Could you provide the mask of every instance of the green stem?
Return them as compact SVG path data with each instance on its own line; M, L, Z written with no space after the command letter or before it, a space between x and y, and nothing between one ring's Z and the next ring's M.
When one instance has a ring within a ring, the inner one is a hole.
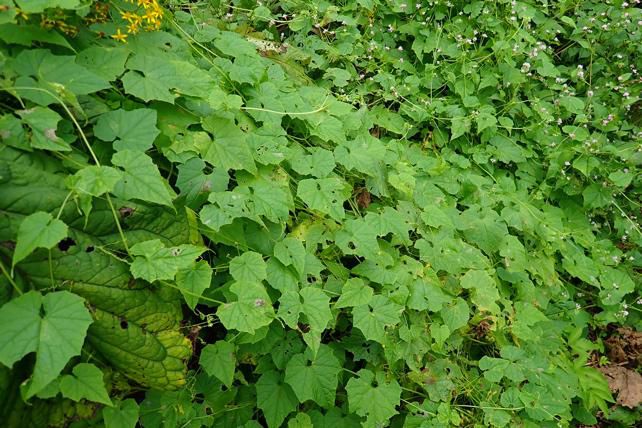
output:
M8 281L12 286L18 295L22 295L23 293L21 289L18 286L9 273L6 269L4 265L0 259L0 269L5 277L6 277Z

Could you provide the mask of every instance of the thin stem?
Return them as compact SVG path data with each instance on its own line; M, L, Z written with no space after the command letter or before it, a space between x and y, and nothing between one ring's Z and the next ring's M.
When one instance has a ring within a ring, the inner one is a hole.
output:
M0 269L5 277L6 277L8 281L12 286L18 295L22 295L23 293L21 289L18 286L9 273L2 262L2 260L0 260Z

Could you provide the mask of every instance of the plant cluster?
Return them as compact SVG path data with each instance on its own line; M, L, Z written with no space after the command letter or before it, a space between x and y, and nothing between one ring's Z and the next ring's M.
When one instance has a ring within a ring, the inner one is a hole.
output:
M514 427L552 427L603 423L632 427L640 420L642 292L642 173L642 10L638 2L560 0L432 1L386 0L300 1L0 0L0 368L0 419L10 427L316 427Z

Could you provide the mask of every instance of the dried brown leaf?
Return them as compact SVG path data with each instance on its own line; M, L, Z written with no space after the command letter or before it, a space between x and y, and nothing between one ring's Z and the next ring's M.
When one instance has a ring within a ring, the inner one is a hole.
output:
M621 366L611 365L599 369L606 377L610 388L612 392L617 393L617 403L625 407L634 408L642 403L642 376L637 372Z

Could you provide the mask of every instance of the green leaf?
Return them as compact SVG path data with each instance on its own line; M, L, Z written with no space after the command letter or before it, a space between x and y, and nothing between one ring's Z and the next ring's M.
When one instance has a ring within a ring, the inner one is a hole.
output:
M380 426L387 424L391 417L397 414L396 406L400 403L401 389L397 381L393 380L387 382L384 372L377 372L374 374L371 370L363 369L357 373L358 378L351 378L348 382L346 386L350 411L362 416L367 417L365 426L371 427Z
M73 50L72 46L69 43L61 34L54 30L41 27L40 25L31 25L23 23L20 26L20 31L16 31L16 25L9 21L13 21L12 13L5 12L4 16L0 18L0 22L4 22L0 26L0 39L9 44L17 44L28 47L31 47L34 41L61 46Z
M172 280L178 271L183 269L187 269L194 264L196 258L200 256L207 248L186 244L175 247L166 248L164 244L158 239L138 243L130 248L131 255L136 256L130 266L130 270L135 278L141 278L149 282L160 280Z
M19 110L18 112L24 123L28 125L32 131L30 141L32 148L54 151L72 151L71 146L65 141L57 135L57 127L62 118L59 114L52 110L47 108L38 106L27 110Z
M472 294L471 301L477 306L477 310L481 312L487 311L493 314L500 314L500 309L496 302L499 298L499 294L497 288L495 280L486 271L476 270L469 270L460 280L461 286L466 289L472 289Z
M439 312L445 304L449 303L453 298L443 290L435 273L432 273L433 277L429 276L423 278L419 278L411 282L409 286L410 296L407 303L408 307L412 309L421 311L426 310L433 312Z
M105 426L105 428L135 428L138 422L139 416L139 406L135 400L130 398L117 403L114 407L104 407L102 410Z
M471 120L467 117L454 117L451 122L451 141L461 136L470 131L471 125Z
M293 170L302 175L310 175L319 178L327 177L332 172L335 167L335 163L333 153L327 150L320 148L310 149L310 154L299 153L289 158L289 162Z
M312 350L308 349L303 353L294 355L287 364L285 372L285 381L291 386L300 402L302 403L308 400L312 400L322 407L331 409L334 405L336 390L338 382L338 376L342 369L339 361L333 352L331 348L326 345L321 345L315 357Z
M339 178L326 178L322 179L304 179L299 182L297 192L297 196L312 209L328 215L338 221L344 218L345 214L343 207L343 202L350 196L350 192L346 183Z
M229 388L232 387L236 365L235 346L231 343L224 341L218 341L213 344L208 344L202 349L199 362L201 366L210 376L214 376Z
M160 174L157 167L149 156L141 153L130 150L123 150L114 154L112 158L112 163L117 166L123 168L124 172L122 179L115 185L114 194L123 199L137 199L160 204L172 207L173 192Z
M395 325L399 323L403 307L397 304L392 302L387 298L381 295L377 295L372 298L368 304L361 305L353 308L353 323L364 335L366 339L378 342L383 343L385 332L385 327Z
M288 291L284 292L279 300L280 304L278 314L291 328L297 328L297 323L300 319L300 314L305 315L306 320L312 330L319 332L323 331L332 317L329 305L329 298L324 291L313 286L309 286L304 288L297 293Z
M156 127L157 115L156 111L151 109L142 108L127 111L122 109L110 111L99 116L98 120L94 128L94 135L104 141L113 142L114 149L118 151L122 150L145 151L151 148L154 141L160 132Z
M121 78L126 93L136 96L146 101L157 100L173 103L175 98L181 95L185 95L205 98L208 92L214 85L213 78L204 70L186 61L171 58L162 55L158 56L136 54L129 58L125 66L130 70Z
M253 333L258 329L271 323L274 317L274 310L272 306L271 301L263 285L256 283L250 283L234 282L230 288L231 291L238 296L238 300L234 302L222 304L217 311L217 315L223 324L228 329L235 329L242 332Z
M63 375L60 381L60 390L64 397L77 401L84 399L91 401L108 405L113 405L106 390L102 372L99 368L92 364L84 363L80 363L73 368L71 375Z
M25 399L32 397L54 380L73 356L79 355L89 326L93 322L82 298L66 291L53 292L44 296L38 292L31 291L12 300L0 308L0 363L11 368L15 362L31 352L37 353L32 377L26 387Z
M26 49L17 55L12 65L15 71L24 78L18 80L26 81L25 76L33 76L48 87L53 84L57 91L64 95L73 94L74 96L90 94L110 87L109 82L86 68L76 63L74 56L59 56L51 54L48 50L40 49ZM49 95L43 95L37 100L39 104L47 105L57 101ZM20 93L33 95L34 91L24 91Z
M28 216L23 219L18 230L16 246L14 252L12 262L12 266L14 266L38 248L50 249L67 236L68 230L67 225L59 219L54 219L52 215L45 212L39 211Z
M564 96L559 98L559 105L565 108L569 112L575 114L579 114L583 113L585 106L583 101L579 98L571 96Z
M197 156L190 159L185 163L178 166L178 177L175 185L180 189L180 194L186 198L186 203L192 208L200 207L207 199L211 192L222 192L226 191L229 183L229 176L226 171L219 168L214 168L212 172L208 174L204 173L206 166L205 162Z
M245 170L253 174L257 171L252 152L248 143L246 134L239 129L231 120L214 116L203 121L203 128L208 131L214 134L214 141L210 143L198 147L203 159L212 165L227 170L233 169L240 170Z
M287 221L291 210L294 210L294 206L289 188L276 181L270 181L263 179L250 182L248 186L239 186L234 192L248 196L248 209L256 216L263 216L269 220L276 223Z
M259 283L267 278L266 264L261 254L252 251L248 251L239 256L233 258L229 264L229 269L230 273L234 279L240 282L244 282Z
M181 292L189 308L194 310L199 301L204 291L210 287L212 276L212 270L206 261L201 260L184 268L180 268L176 274L175 280L177 286Z
M80 195L100 196L106 193L112 192L116 185L122 178L122 173L117 169L107 166L90 165L81 169L75 174L68 179L69 187Z
M300 240L292 237L287 237L276 243L274 247L274 256L285 266L292 266L300 276L304 274L306 256L306 252L305 248Z
M275 371L269 371L261 375L256 384L256 398L257 406L262 410L269 428L280 427L282 423L288 415L296 409L299 402L295 394L289 385L284 382L281 374Z
M113 81L124 72L126 61L131 52L127 49L122 47L117 47L93 46L80 52L76 57L76 63L84 67L99 76L109 81Z
M344 285L341 291L341 294L334 307L341 308L359 306L368 304L371 300L373 296L373 290L370 286L366 285L362 279L358 278L350 278Z
M288 428L315 428L309 415L305 413L298 413L295 418L291 418L288 422Z
M452 332L467 325L469 317L469 307L465 300L457 298L454 303L442 309L440 313L444 322Z
M332 79L334 86L339 87L343 87L347 86L349 81L351 78L351 74L347 71L343 69L335 68L328 68L323 78L326 79Z
M102 198L95 198L93 212L87 217L82 217L70 199L60 217L69 227L70 245L49 251L37 251L16 266L16 280L39 289L50 289L52 281L59 288L67 288L90 303L94 320L87 332L87 341L97 356L123 375L142 386L158 389L174 389L184 387L187 374L186 363L192 348L180 325L183 315L178 291L169 287L151 287L145 281L132 279L129 265L112 253L123 249L120 234L107 201ZM1 182L0 210L3 214L0 236L2 240L14 240L24 216L36 207L49 212L58 212L70 194L60 173L65 170L62 162L52 157L43 162L42 158L5 146L0 152L0 172L8 168L10 175L21 179ZM124 235L130 245L159 238L168 248L191 242L197 221L191 212L180 208L176 210L112 198L112 202L120 219ZM0 299L4 304L5 289L0 281Z

